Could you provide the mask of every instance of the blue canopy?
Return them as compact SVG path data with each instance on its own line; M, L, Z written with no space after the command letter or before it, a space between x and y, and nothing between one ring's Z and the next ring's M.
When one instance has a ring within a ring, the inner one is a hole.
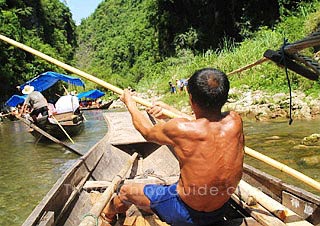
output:
M34 87L34 90L41 92L49 88L54 85L57 81L61 80L66 82L69 84L77 86L85 86L84 82L79 78L74 77L67 75L61 74L54 72L49 71L41 74L22 85L20 87L21 91L23 89L25 85L30 85Z
M105 93L97 89L93 89L95 90L91 90L84 92L80 93L76 96L80 99L83 98L96 99L105 95Z
M24 103L25 100L27 95L20 96L18 95L14 95L12 96L7 100L5 104L11 107L15 107L19 104Z

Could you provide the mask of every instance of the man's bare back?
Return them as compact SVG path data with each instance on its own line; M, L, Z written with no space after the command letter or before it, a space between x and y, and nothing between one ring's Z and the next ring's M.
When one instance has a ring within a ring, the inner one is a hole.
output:
M116 213L123 212L129 208L128 202L144 207L148 207L167 223L177 226L198 226L211 224L222 220L226 210L227 202L241 179L244 149L244 137L241 117L235 112L222 113L221 110L228 98L229 82L226 75L217 69L205 68L194 73L188 80L188 91L191 107L194 113L195 119L177 118L154 125L140 112L129 92L125 91L121 97L131 114L133 123L135 127L147 141L172 146L179 161L180 171L180 177L178 184L166 185L146 184L132 184L122 186L119 193L103 211L106 220L113 218ZM161 106L152 106L147 112L161 119Z
M230 198L241 178L242 172L244 142L241 117L235 112L230 112L218 121L210 121L203 118L191 121L181 121L177 122L176 131L172 127L168 134L174 134L174 149L180 163L181 170L181 174L177 189L180 197L187 205L196 210L208 212L218 209ZM176 133L182 134L180 136L176 137Z

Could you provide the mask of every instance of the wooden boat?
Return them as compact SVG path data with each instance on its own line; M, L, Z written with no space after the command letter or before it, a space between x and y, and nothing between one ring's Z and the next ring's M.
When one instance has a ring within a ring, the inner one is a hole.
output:
M132 127L131 118L127 112L107 112L108 134L93 147L70 168L57 182L26 220L23 225L79 225L84 219L91 218L99 221L92 225L103 225L101 221L89 214L90 209L97 204L102 192L111 186L111 181L118 176L119 171L131 157L132 153L137 152L140 158L134 162L132 167L126 175L124 183L134 182L171 184L177 181L179 177L179 168L178 161L167 146L162 146L145 141L141 135ZM228 203L228 210L225 216L225 220L215 225L320 225L320 197L316 195L286 183L276 178L247 165L244 165L244 171L241 183ZM125 216L119 216L116 225L168 225L153 215L145 215L132 205Z
M106 103L104 103L98 106L97 105L85 106L81 106L80 104L80 110L104 110L109 108L113 102L113 100L110 101Z
M48 133L52 136L58 139L67 139L67 137L66 133L70 136L74 136L82 132L84 128L84 118L82 112L76 114L72 112L65 112L67 113L56 114L51 117L46 116L38 118L36 123L34 124L44 131ZM31 134L38 139L44 140L48 140L37 131L32 129Z

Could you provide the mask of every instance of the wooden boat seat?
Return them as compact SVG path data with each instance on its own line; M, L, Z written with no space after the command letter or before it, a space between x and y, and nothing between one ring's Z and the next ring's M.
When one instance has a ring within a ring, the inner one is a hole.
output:
M71 111L72 112L68 112L57 114L52 115L60 122L64 121L68 121L72 120L71 121L76 117L78 116L74 115L75 114Z

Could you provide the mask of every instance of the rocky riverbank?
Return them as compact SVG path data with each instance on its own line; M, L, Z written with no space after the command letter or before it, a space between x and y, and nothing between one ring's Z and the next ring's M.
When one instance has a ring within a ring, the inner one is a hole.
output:
M289 118L289 112L290 108L289 101L289 93L279 93L272 95L264 91L258 90L253 91L243 85L242 89L231 88L229 92L229 97L227 102L224 107L224 111L233 110L245 117L252 118L261 121L266 121L276 119L281 119ZM301 119L310 120L320 116L320 96L315 98L308 96L304 93L297 90L292 91L292 115L293 119ZM152 90L148 90L147 92L141 93L137 93L137 96L143 99L151 101L163 100L163 95L158 95L156 91ZM180 100L182 107L178 107L183 113L191 114L191 109L188 102ZM110 107L110 109L116 109L125 107L121 101L118 98Z
M238 112L242 115L248 117L253 117L257 120L270 120L278 118L289 118L290 105L289 94L287 93L278 93L274 95L269 94L263 91L241 90L234 88L230 90L228 102L226 105L226 109L232 109ZM320 112L320 98L313 98L300 91L293 91L292 94L292 115L293 119L305 119L309 120L319 116Z
M236 111L245 117L254 118L259 121L263 121L281 118L289 118L289 111L290 107L289 100L289 93L279 93L272 95L261 90L253 91L245 87L242 90L234 88L230 89L228 102L224 105L224 110L232 110ZM299 91L294 91L292 94L292 115L293 119L304 119L309 120L318 117L320 114L320 98L313 98ZM142 94L138 94L139 97L148 100L158 101L162 99L162 96L156 95L154 91L148 89L148 92ZM187 102L186 102L181 109L182 112L190 114L190 108ZM114 108L124 107L121 101L117 100L111 107Z

